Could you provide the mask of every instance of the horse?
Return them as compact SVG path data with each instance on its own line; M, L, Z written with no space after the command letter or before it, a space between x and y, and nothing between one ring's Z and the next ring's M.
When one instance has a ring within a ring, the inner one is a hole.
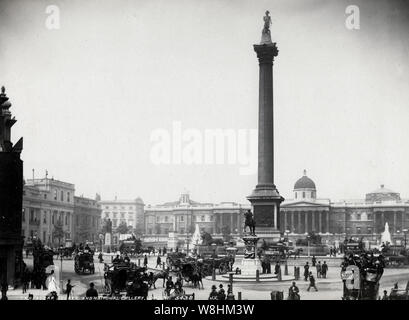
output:
M288 250L287 253L287 259L288 259L293 255L294 257L294 261L298 256L298 258L300 257L300 253L303 252L303 249L297 248L299 249L292 250Z
M155 284L158 279L163 279L163 288L165 285L165 280L168 280L169 278L169 269L165 269L167 270L160 271L155 273L151 272L150 271L149 282L149 289L153 284L154 288L155 290L156 288Z

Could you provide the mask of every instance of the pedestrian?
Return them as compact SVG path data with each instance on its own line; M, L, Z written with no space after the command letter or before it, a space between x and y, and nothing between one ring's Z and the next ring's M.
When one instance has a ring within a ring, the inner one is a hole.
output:
M155 268L159 267L157 266L161 267L161 259L160 255L158 255L157 260L157 262Z
M324 261L324 262L321 269L321 273L323 278L326 278L327 273L328 269L328 264L327 266L326 261Z
M387 290L385 290L383 291L384 295L383 295L381 300L389 300L389 298L387 294Z
M227 300L235 300L235 298L233 292L232 284L228 284L227 296Z
M170 295L170 292L172 288L173 290L175 286L172 279L172 275L171 277L170 275L166 283L166 287L165 291L168 296Z
M316 267L317 274L317 278L321 278L322 267L321 262L322 261L318 261L318 263Z
M99 262L102 263L103 261L103 256L102 251L101 251L98 256Z
M146 254L145 253L144 260L144 267L147 267L148 263L148 259Z
M308 260L304 266L304 280L307 281L308 281L309 271L309 265Z
M300 300L299 292L299 288L296 286L296 282L292 282L292 286L289 289L288 301L289 300Z
M309 281L310 281L309 285L307 289L307 291L311 291L310 290L311 287L315 288L316 291L318 291L318 290L315 284L315 278L313 276L312 272L310 272L309 277Z
M66 289L67 299L68 301L71 295L72 288L75 287L71 284L71 280L69 278L66 285Z
M207 300L218 300L218 296L217 287L214 285L212 285L211 292L209 296L209 299Z
M315 255L313 255L312 260L312 266L315 267L316 265L316 259Z
M278 275L278 272L279 274L281 268L279 263L277 260L275 267L275 274Z
M96 289L94 288L94 284L92 281L89 286L91 287L86 291L86 299L93 300L98 298L98 293Z
M226 296L225 291L222 284L220 284L219 287L218 295L217 296L217 300L226 300Z
M158 250L158 255L161 256L162 254L162 250L160 247Z

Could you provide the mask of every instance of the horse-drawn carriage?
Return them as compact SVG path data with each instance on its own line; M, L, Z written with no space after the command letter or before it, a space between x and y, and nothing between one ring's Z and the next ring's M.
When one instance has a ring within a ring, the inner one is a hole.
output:
M218 270L219 275L220 274L225 274L231 270L234 260L235 259L231 256L228 256L224 257L207 257L202 259L198 259L198 264L200 267L203 274L203 276L208 276L212 275L213 269Z
M105 289L107 293L111 295L125 290L130 294L135 294L135 291L139 292L142 291L147 293L147 287L148 277L145 272L146 268L142 267L138 267L135 263L119 262L121 263L115 263L111 265L105 264L104 269ZM142 282L147 282L143 285Z
M381 252L382 254L385 258L385 263L386 267L394 267L407 266L409 263L409 253L407 249L402 245L387 245L382 248Z
M72 247L60 247L57 251L58 257L61 258L71 259L73 255L75 250L75 246L70 246Z
M31 279L32 277L32 283L34 284L35 288L39 289L43 286L45 286L45 281L47 276L46 271L48 267L54 265L53 261L53 257L55 253L52 249L43 245L39 239L33 239L33 269Z
M408 281L405 289L400 290L399 288L398 290L398 285L396 284L394 288L391 291L389 296L389 300L409 300L409 281Z
M202 278L204 274L203 275L202 267L204 266L197 262L191 261L192 262L187 262L183 263L179 272L178 275L180 277L187 283L192 283L193 288L194 287L198 287L200 290L200 284L203 286Z
M343 300L375 300L378 298L379 286L379 281L383 274L384 270L384 264L382 256L375 256L371 253L367 253L360 256L351 254L347 257L345 255L341 268L341 278L343 282Z
M77 274L84 274L87 270L90 274L94 274L95 272L95 268L93 260L93 252L88 250L84 250L77 253L76 252L74 263L74 269Z
M186 253L180 252L169 252L167 255L167 257L166 262L171 271L178 271L183 263L185 262L186 258Z

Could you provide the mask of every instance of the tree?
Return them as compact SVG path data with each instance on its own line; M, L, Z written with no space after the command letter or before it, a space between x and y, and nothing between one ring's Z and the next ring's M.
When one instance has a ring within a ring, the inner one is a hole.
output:
M127 234L129 232L129 228L126 223L127 222L122 221L116 229L116 232L120 234Z
M61 221L59 220L54 224L53 237L53 239L58 239L59 245L61 244L61 240L64 238L65 232L63 228L63 225Z
M136 237L140 237L143 236L144 232L144 230L143 226L138 226L133 229L133 233L134 233Z

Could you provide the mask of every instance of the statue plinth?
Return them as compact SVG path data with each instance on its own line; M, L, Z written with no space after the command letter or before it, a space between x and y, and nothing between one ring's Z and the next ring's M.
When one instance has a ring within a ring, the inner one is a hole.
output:
M257 247L257 243L260 239L258 236L249 234L242 237L245 244L244 258L241 262L241 266L240 267L242 275L247 275L256 276L256 270L262 271L260 260L256 256Z

